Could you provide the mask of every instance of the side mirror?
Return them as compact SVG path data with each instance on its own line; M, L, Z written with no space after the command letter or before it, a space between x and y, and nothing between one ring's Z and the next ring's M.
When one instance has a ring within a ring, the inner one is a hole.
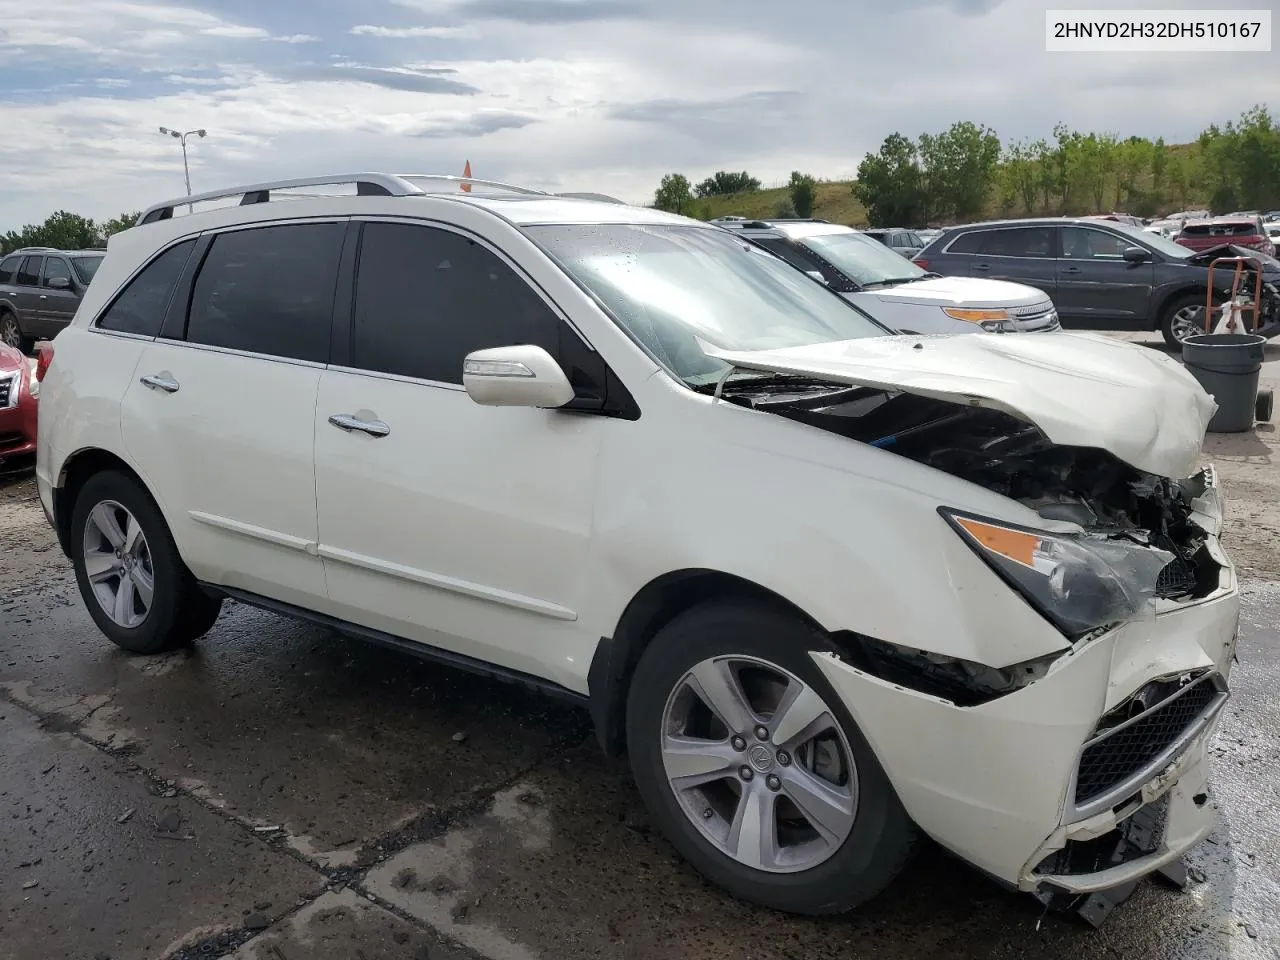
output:
M46 283L46 287L50 289L61 290L70 290L72 286L70 279L65 277L52 277Z
M820 283L827 285L827 280L821 272L816 270L805 270L806 275Z
M1146 262L1151 259L1151 255L1145 248L1138 246L1131 246L1124 249L1122 256L1125 261L1134 264Z
M517 345L480 350L467 355L464 360L463 381L465 389L475 403L491 406L516 406L557 409L573 399L574 391L565 374L553 357L544 348L534 345Z

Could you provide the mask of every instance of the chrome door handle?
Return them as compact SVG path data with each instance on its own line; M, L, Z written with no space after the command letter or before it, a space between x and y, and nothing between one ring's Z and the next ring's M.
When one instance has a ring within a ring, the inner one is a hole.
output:
M168 393L176 393L179 389L179 385L177 381L167 377L153 375L140 377L140 382L149 388L162 390Z
M47 295L39 295L39 299L42 300L46 300L48 299Z
M384 437L390 434L390 427L384 422L379 420L369 421L360 419L350 415L342 414L336 414L328 418L329 423L347 432L360 431L375 437Z

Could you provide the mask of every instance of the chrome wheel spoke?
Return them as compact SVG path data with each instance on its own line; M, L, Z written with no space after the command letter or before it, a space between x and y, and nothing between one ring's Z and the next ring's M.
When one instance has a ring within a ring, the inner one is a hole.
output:
M688 676L690 684L704 702L717 716L731 732L740 732L748 728L753 722L753 715L739 684L731 669L727 660L706 660L695 666Z
M678 791L733 776L741 760L728 741L716 741L668 735L664 740L662 756L665 771L672 786Z
M141 533L141 527L132 515L128 515L123 538L122 548L125 552L132 553L136 550Z
M851 829L855 818L856 800L851 789L838 787L825 781L801 767L793 765L781 773L782 793L790 799L817 833L830 844L840 845Z
M96 529L114 550L122 550L125 543L125 531L121 528L111 504L100 503L91 510L90 518L91 522Z
M115 593L113 607L111 613L113 619L118 623L126 626L131 625L134 618L134 605L135 591L132 579L126 576L121 578Z
M782 701L774 713L768 725L771 731L771 738L775 745L780 747L810 739L832 724L829 712L821 697L809 686L799 681L794 681L788 685Z
M728 837L727 846L737 860L747 866L764 870L776 863L778 847L775 808L775 796L756 781L744 786Z
M101 551L85 552L84 559L85 570L90 583L97 584L113 576L118 576L120 572L120 562L111 552Z
M154 582L151 574L144 570L139 566L135 565L129 572L129 578L144 613L150 609L152 603L154 588Z

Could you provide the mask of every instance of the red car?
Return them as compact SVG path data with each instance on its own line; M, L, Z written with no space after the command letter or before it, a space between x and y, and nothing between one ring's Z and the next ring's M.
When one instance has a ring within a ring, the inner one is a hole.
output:
M1186 247L1201 252L1229 244L1254 250L1269 256L1275 256L1276 252L1260 217L1245 217L1235 216L1186 221L1175 242Z
M0 343L0 472L16 465L15 461L33 459L36 449L37 425L37 400L39 389L37 373L26 356L13 347Z

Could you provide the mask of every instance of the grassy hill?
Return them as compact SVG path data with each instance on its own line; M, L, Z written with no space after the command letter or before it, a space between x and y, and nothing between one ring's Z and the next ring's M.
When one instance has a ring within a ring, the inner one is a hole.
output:
M696 200L693 215L705 219L728 215L767 219L778 216L780 206L789 205L789 195L786 186L731 195L710 197ZM830 180L818 182L813 217L860 228L868 225L865 208L852 194L853 181ZM1164 202L1161 212L1171 212L1176 209L1197 209L1209 207L1208 199L1202 186L1194 183L1184 206L1171 196ZM993 194L982 219L1024 215L1021 207L1004 207L1000 202L997 190ZM1175 157L1185 157L1193 166L1199 159L1199 143L1167 145L1167 155L1172 162ZM1069 210L1072 215L1113 211L1114 189L1109 187L1102 210L1092 209L1092 198L1079 197L1081 208ZM1064 212L1053 205L1033 211L1035 215L1057 216ZM1150 191L1152 178L1149 171L1137 184L1140 189Z

